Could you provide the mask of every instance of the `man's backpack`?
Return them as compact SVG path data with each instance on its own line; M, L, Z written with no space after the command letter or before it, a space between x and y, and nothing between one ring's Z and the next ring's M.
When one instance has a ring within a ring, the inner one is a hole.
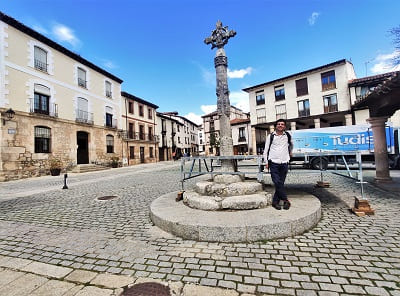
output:
M290 156L290 152L292 147L291 137L291 134L287 132L284 133L286 134L288 141L288 150ZM266 161L268 161L270 149L271 146L274 138L274 133L271 133L270 138L269 146L267 152L267 157Z

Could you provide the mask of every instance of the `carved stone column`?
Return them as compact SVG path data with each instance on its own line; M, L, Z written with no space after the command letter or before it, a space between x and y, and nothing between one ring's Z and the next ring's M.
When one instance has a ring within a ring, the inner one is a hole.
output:
M257 155L257 145L256 141L257 141L256 135L256 131L255 127L253 127L251 128L252 142L252 153L250 154L255 155Z
M386 117L372 117L366 120L371 124L372 132L373 130L374 150L375 159L376 173L375 180L378 182L387 182L392 180L390 176L389 167L387 148L386 142L385 123L388 118Z
M352 125L352 114L345 114L345 125L347 126Z
M320 128L320 119L319 118L315 118L314 121L315 128Z

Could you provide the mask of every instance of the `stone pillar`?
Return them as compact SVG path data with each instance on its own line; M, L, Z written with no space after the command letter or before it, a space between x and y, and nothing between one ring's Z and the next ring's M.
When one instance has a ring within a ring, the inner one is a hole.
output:
M319 118L315 118L314 120L314 124L315 128L320 128L320 119Z
M390 176L389 167L387 148L386 142L385 123L387 121L387 117L372 117L366 120L371 124L372 132L373 130L374 152L375 159L376 173L375 180L378 182L387 182L392 180Z
M296 130L296 122L294 121L295 122L290 122L291 129L292 131Z
M345 125L348 126L352 125L352 114L345 114Z
M252 155L257 155L257 145L256 140L257 142L256 133L256 128L254 127L251 128L252 142Z

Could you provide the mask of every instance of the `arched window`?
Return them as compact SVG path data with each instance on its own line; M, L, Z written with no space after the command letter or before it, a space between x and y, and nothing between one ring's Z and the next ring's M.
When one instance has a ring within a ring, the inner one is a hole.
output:
M48 72L47 53L48 52L38 46L34 46L34 68L44 72Z
M37 153L49 153L51 152L50 148L51 142L51 129L47 127L43 126L35 126L34 129L34 136L35 148L34 152Z
M106 138L106 145L107 153L113 153L114 151L114 136L110 135L107 135Z

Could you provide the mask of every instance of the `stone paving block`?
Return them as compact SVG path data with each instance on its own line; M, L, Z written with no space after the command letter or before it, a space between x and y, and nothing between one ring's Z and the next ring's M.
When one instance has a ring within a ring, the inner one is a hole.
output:
M13 296L29 295L33 291L41 286L47 282L49 282L47 278L32 274L24 274L24 275L5 285L0 288L0 295Z
M3 267L8 268L17 269L17 270L23 267L28 265L28 264L32 263L32 261L27 259L16 258L12 257L7 257L4 256L0 257L0 266Z
M72 283L69 283L64 281L56 280L49 280L37 289L32 292L31 292L30 296L61 296L72 289L72 288L76 286Z
M10 270L5 269L7 270L2 269L0 272L0 288L5 285L6 285L15 280L25 275L26 274L21 272Z
M90 281L91 286L92 285L103 286L109 288L120 288L128 285L133 283L134 282L134 278L126 276L117 275L109 274L98 274L95 278Z
M90 271L82 270L75 270L73 271L65 277L65 280L69 281L76 282L84 284L88 283L95 278L98 274L98 273Z
M368 295L375 295L384 296L388 296L390 295L387 291L386 289L379 287L365 287L365 289Z
M45 276L59 279L64 277L71 272L72 272L73 269L66 267L57 266L49 264L38 262L33 262L21 268L22 271L32 272L33 273Z
M112 296L114 295L114 291L110 289L104 289L92 286L86 286L78 292L75 296Z
M203 295L212 296L239 296L239 293L235 291L219 288L200 286L189 284L188 284L183 287L182 294L182 296L205 296Z

